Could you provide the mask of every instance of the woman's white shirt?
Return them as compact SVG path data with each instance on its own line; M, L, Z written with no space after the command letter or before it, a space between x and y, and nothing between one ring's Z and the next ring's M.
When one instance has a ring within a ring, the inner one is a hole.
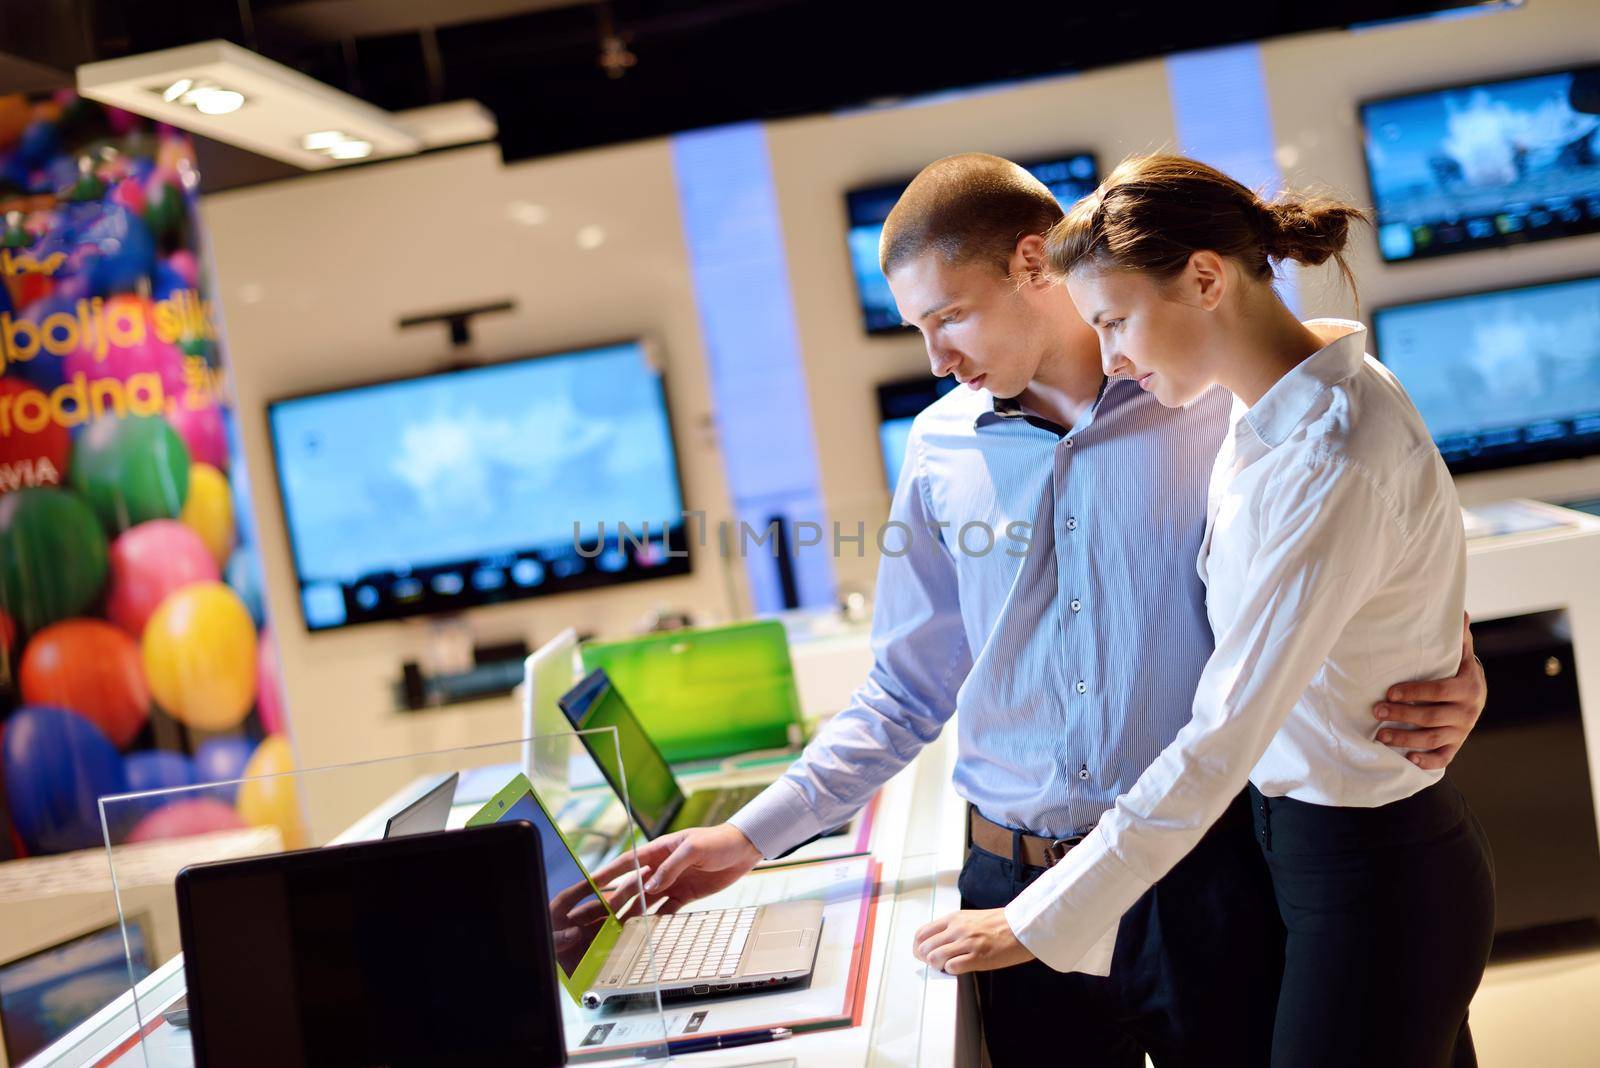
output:
M1395 681L1452 676L1459 663L1465 575L1464 531L1454 484L1418 413L1393 375L1364 352L1365 327L1341 320L1314 320L1306 324L1326 342L1247 410L1240 404L1213 471L1206 536L1198 560L1217 646L1201 677L1191 720L1081 844L1006 907L1007 922L1025 946L1053 969L1109 973L1107 935L1123 912L1191 850L1249 779L1265 794L1334 806L1374 807L1403 799L1434 783L1442 773L1421 770L1400 752L1378 743L1371 708Z

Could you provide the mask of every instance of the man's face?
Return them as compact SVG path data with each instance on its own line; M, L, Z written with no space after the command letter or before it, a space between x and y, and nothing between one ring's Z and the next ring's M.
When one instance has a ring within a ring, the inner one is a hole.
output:
M1047 285L1006 275L994 262L979 258L956 266L946 263L938 253L930 251L890 272L888 282L904 321L922 333L934 376L953 376L973 390L986 388L999 398L1020 396L1037 373L1048 335L1044 317Z

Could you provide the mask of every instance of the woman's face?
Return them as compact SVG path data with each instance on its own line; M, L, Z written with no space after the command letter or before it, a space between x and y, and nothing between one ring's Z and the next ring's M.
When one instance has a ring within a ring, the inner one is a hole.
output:
M1109 376L1133 379L1167 407L1179 407L1192 402L1217 382L1207 357L1209 332L1215 325L1200 301L1186 301L1188 270L1176 280L1158 282L1145 274L1088 264L1068 275L1067 288L1081 316L1096 330L1100 340L1103 370Z

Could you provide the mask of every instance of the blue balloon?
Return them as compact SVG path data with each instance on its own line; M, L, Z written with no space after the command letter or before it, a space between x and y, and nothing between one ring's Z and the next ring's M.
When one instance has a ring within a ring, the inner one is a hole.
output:
M89 285L92 292L103 296L136 290L142 280L149 278L154 272L157 259L157 248L154 236L141 218L121 206L113 206L106 209L101 219L85 231L84 240L99 247L99 254L91 258L89 266Z
M193 759L195 784L199 785L240 779L256 745L244 736L223 736L209 739L198 746ZM237 794L237 784L208 791L206 795L233 805Z
M158 302L168 300L174 292L189 288L188 284L178 272L164 261L157 261L152 280L152 298Z
M194 784L194 770L189 757L181 752L157 750L143 750L127 754L124 758L128 792L141 792L186 787ZM108 818L112 826L114 840L123 838L142 817L175 799L170 795L108 803Z
M158 750L143 750L130 753L124 758L128 791L133 792L178 788L194 785L195 780L194 768L189 757L181 752Z
M19 710L6 723L0 753L12 822L28 850L35 855L98 847L104 844L97 801L104 795L126 792L127 784L124 762L113 745L93 723L69 710L36 705Z
M235 550L228 561L225 577L227 584L240 596L258 629L262 626L264 619L264 603L259 565L254 551L250 546L240 544Z
M46 166L60 151L60 139L54 123L42 120L38 120L29 125L24 131L17 148L17 156L30 167L37 168Z

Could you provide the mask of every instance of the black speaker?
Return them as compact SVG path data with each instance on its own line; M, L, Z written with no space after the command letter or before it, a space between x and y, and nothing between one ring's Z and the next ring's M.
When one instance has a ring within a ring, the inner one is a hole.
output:
M1509 933L1600 918L1600 848L1571 641L1561 635L1556 616L1543 614L1473 624L1474 645L1484 668L1488 689L1487 703L1479 725L1450 765L1450 773L1485 829L1494 854L1497 894L1496 937Z

